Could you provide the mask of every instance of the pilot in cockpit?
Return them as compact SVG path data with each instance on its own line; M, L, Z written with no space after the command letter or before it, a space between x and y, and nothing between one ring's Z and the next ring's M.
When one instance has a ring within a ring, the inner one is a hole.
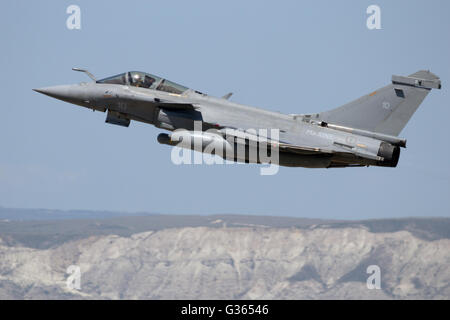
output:
M150 88L153 84L155 81L155 79L146 75L138 73L134 73L132 76L132 85L137 87Z
M144 76L137 73L133 73L131 79L131 84L134 86L139 87L143 87L144 85Z

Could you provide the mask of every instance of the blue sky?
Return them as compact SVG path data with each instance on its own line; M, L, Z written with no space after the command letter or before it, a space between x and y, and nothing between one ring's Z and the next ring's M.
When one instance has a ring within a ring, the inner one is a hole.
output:
M0 15L2 52L0 85L2 94L0 136L0 205L7 207L144 211L165 213L208 214L219 213L258 214L345 219L415 216L450 216L450 129L446 122L450 118L448 80L450 76L449 1L102 1L73 1L4 1ZM339 106L388 83L392 74L406 75L421 69L429 69L441 77L444 89L432 91L400 135L408 139L408 149L403 149L398 168L372 168L322 169L282 168L275 176L260 176L257 165L175 166L170 160L171 148L157 143L156 138L161 129L135 122L128 128L104 124L105 114L74 106L33 92L32 88L89 81L85 75L71 71L74 66L87 68L99 78L130 70L140 70L156 74L195 89L217 96L234 91L233 101L287 113L305 113L321 111ZM381 7L381 30L368 30L366 8L373 3ZM81 7L81 30L68 30L66 9L71 3Z

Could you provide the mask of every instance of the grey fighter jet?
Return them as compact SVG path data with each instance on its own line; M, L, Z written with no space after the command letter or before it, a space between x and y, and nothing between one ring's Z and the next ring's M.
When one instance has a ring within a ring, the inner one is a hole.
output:
M264 159L257 154L256 158L249 157L251 148L261 149L263 145L271 152L278 151L278 164L283 166L317 168L326 168L368 166L396 167L399 160L401 146L406 148L406 140L398 136L416 110L432 88L441 89L440 78L428 71L419 71L408 76L392 76L392 83L338 108L314 114L282 114L236 103L229 101L231 93L221 97L214 97L148 73L133 71L98 80L86 70L75 68L73 70L85 72L94 82L47 87L33 90L57 99L98 111L107 112L106 123L128 127L131 120L147 123L172 132L160 134L157 139L161 144L176 145L187 137L190 143L181 146L205 153L209 143L224 144L227 150L219 156L235 161L251 163L264 163ZM259 133L274 129L279 130L276 139L268 134ZM175 138L176 129L184 129L183 139ZM236 152L242 145L246 151L242 153ZM197 129L200 122L202 129ZM199 144L200 150L196 149Z

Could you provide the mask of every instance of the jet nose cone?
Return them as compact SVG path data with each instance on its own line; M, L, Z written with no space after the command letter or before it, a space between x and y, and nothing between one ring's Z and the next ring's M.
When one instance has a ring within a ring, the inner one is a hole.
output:
M43 94L49 95L47 89L48 88L38 88L36 89L32 89L33 91Z
M56 98L60 98L67 95L67 86L51 86L53 87L48 87L33 89L33 91L50 96Z
M82 101L89 100L85 97L87 93L78 85L59 85L55 86L33 89L33 90L39 93L61 100L67 102L76 104L80 104L84 105Z

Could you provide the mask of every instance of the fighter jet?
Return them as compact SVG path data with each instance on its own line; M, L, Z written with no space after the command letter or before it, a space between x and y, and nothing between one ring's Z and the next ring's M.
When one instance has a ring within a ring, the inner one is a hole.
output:
M398 136L432 88L441 89L440 78L429 71L422 70L407 76L392 76L391 83L358 99L332 110L311 114L284 114L236 103L229 100L231 93L221 97L211 96L149 73L132 71L98 80L87 70L72 68L76 71L84 72L94 81L76 84L52 86L33 90L57 99L97 111L106 112L106 123L127 127L132 120L147 123L170 132L160 134L157 138L159 143L215 154L233 161L249 163L265 163L259 152L263 146L270 152L278 151L277 164L282 166L316 168L330 168L372 166L397 167L401 147L406 147L406 140ZM217 149L207 147L211 144L226 146L224 153L217 153ZM278 134L273 136L266 133L277 129ZM257 151L256 158L251 156L253 148ZM183 132L181 138L174 133Z

